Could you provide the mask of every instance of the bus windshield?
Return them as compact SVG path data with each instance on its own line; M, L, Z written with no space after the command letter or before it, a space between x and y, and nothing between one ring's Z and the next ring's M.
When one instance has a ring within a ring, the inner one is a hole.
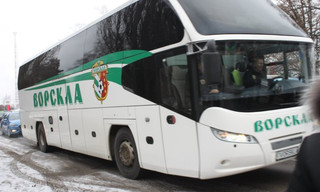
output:
M179 0L180 3L189 17L194 26L199 33L204 35L225 34L264 34L285 35L306 37L303 31L285 14L275 5L269 0L225 0Z
M233 110L246 112L268 110L296 106L298 105L301 94L308 84L312 74L313 62L313 48L312 44L304 43L299 43L247 41L218 41L217 46L222 61L220 82L213 85L206 82L202 74L211 72L205 69L201 59L201 54L198 55L198 76L200 99L204 109L213 106L217 106Z

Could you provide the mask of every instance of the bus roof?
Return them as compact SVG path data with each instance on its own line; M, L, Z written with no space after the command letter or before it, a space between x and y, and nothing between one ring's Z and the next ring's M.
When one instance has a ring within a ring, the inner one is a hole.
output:
M232 40L241 39L254 39L279 40L300 41L313 43L312 41L295 22L291 19L275 5L269 0L263 0L259 1L253 0L244 0L240 1L228 0L202 0L198 1L190 0L164 0L170 2L174 8L190 37L191 41L199 41L212 39L214 35L214 40L227 39L232 38ZM27 63L49 50L75 36L108 17L136 2L140 0L128 0L127 2L108 12L98 19L94 21L62 40L54 44L23 63ZM253 20L248 20L249 17Z
M299 37L304 39L308 39L307 34L287 15L273 3L269 0L262 0L258 1L254 0L243 0L239 1L235 0L202 0L198 1L190 0L171 0L190 36L193 41L197 41L206 36L219 35L260 35L283 36Z

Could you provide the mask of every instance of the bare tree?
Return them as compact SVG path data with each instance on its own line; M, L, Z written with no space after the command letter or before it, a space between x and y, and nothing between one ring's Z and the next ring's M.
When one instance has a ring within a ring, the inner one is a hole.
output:
M277 0L277 5L293 19L314 41L315 43L316 54L316 58L319 62L320 58L320 39L319 41L320 35L320 0Z

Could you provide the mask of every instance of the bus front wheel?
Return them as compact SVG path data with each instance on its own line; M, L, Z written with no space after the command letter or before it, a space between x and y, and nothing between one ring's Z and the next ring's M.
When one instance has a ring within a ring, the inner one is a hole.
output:
M47 145L46 137L43 126L42 124L39 124L38 131L38 143L40 151L45 152L43 153L47 153L49 148L48 143Z
M114 145L114 151L115 155L114 155L117 166L121 174L125 177L131 179L138 179L138 178L141 174L141 169L139 163L137 151L133 136L128 128L121 128L117 133L115 138Z

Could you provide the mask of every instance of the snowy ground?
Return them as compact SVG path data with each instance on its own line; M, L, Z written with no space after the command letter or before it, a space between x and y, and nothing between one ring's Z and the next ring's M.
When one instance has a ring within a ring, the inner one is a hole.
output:
M120 189L118 183L111 180L104 181L102 177L116 177L116 179L124 181L125 179L120 176L115 175L111 175L104 171L99 171L100 165L96 165L97 169L93 171L81 164L82 158L78 162L73 159L61 158L61 154L57 156L56 153L52 153L44 154L33 147L27 146L22 143L14 141L24 138L18 138L8 139L0 135L0 191L11 192L19 191L34 192L69 191L132 191L130 190ZM76 179L73 175L77 175Z
M68 192L103 192L115 192L140 191L144 192L165 191L189 191L240 192L281 192L286 190L292 172L296 161L287 161L267 168L229 177L209 180L202 180L166 175L153 172L147 172L142 180L129 180L122 177L119 173L114 163L104 160L60 149L56 149L49 153L43 153L39 151L34 143L22 137L14 138L8 138L5 136L0 136L0 192L61 192L59 191Z
M141 180L130 180L125 178L120 175L114 163L104 160L60 149L55 149L48 153L41 153L34 143L22 137L14 138L8 138L5 136L0 136L0 192L79 192L114 192L141 191L145 192L156 191L183 191L183 185L176 185L167 182L167 177L160 174L159 178L164 178L163 180L159 180L155 177L150 176L151 179L146 178Z

